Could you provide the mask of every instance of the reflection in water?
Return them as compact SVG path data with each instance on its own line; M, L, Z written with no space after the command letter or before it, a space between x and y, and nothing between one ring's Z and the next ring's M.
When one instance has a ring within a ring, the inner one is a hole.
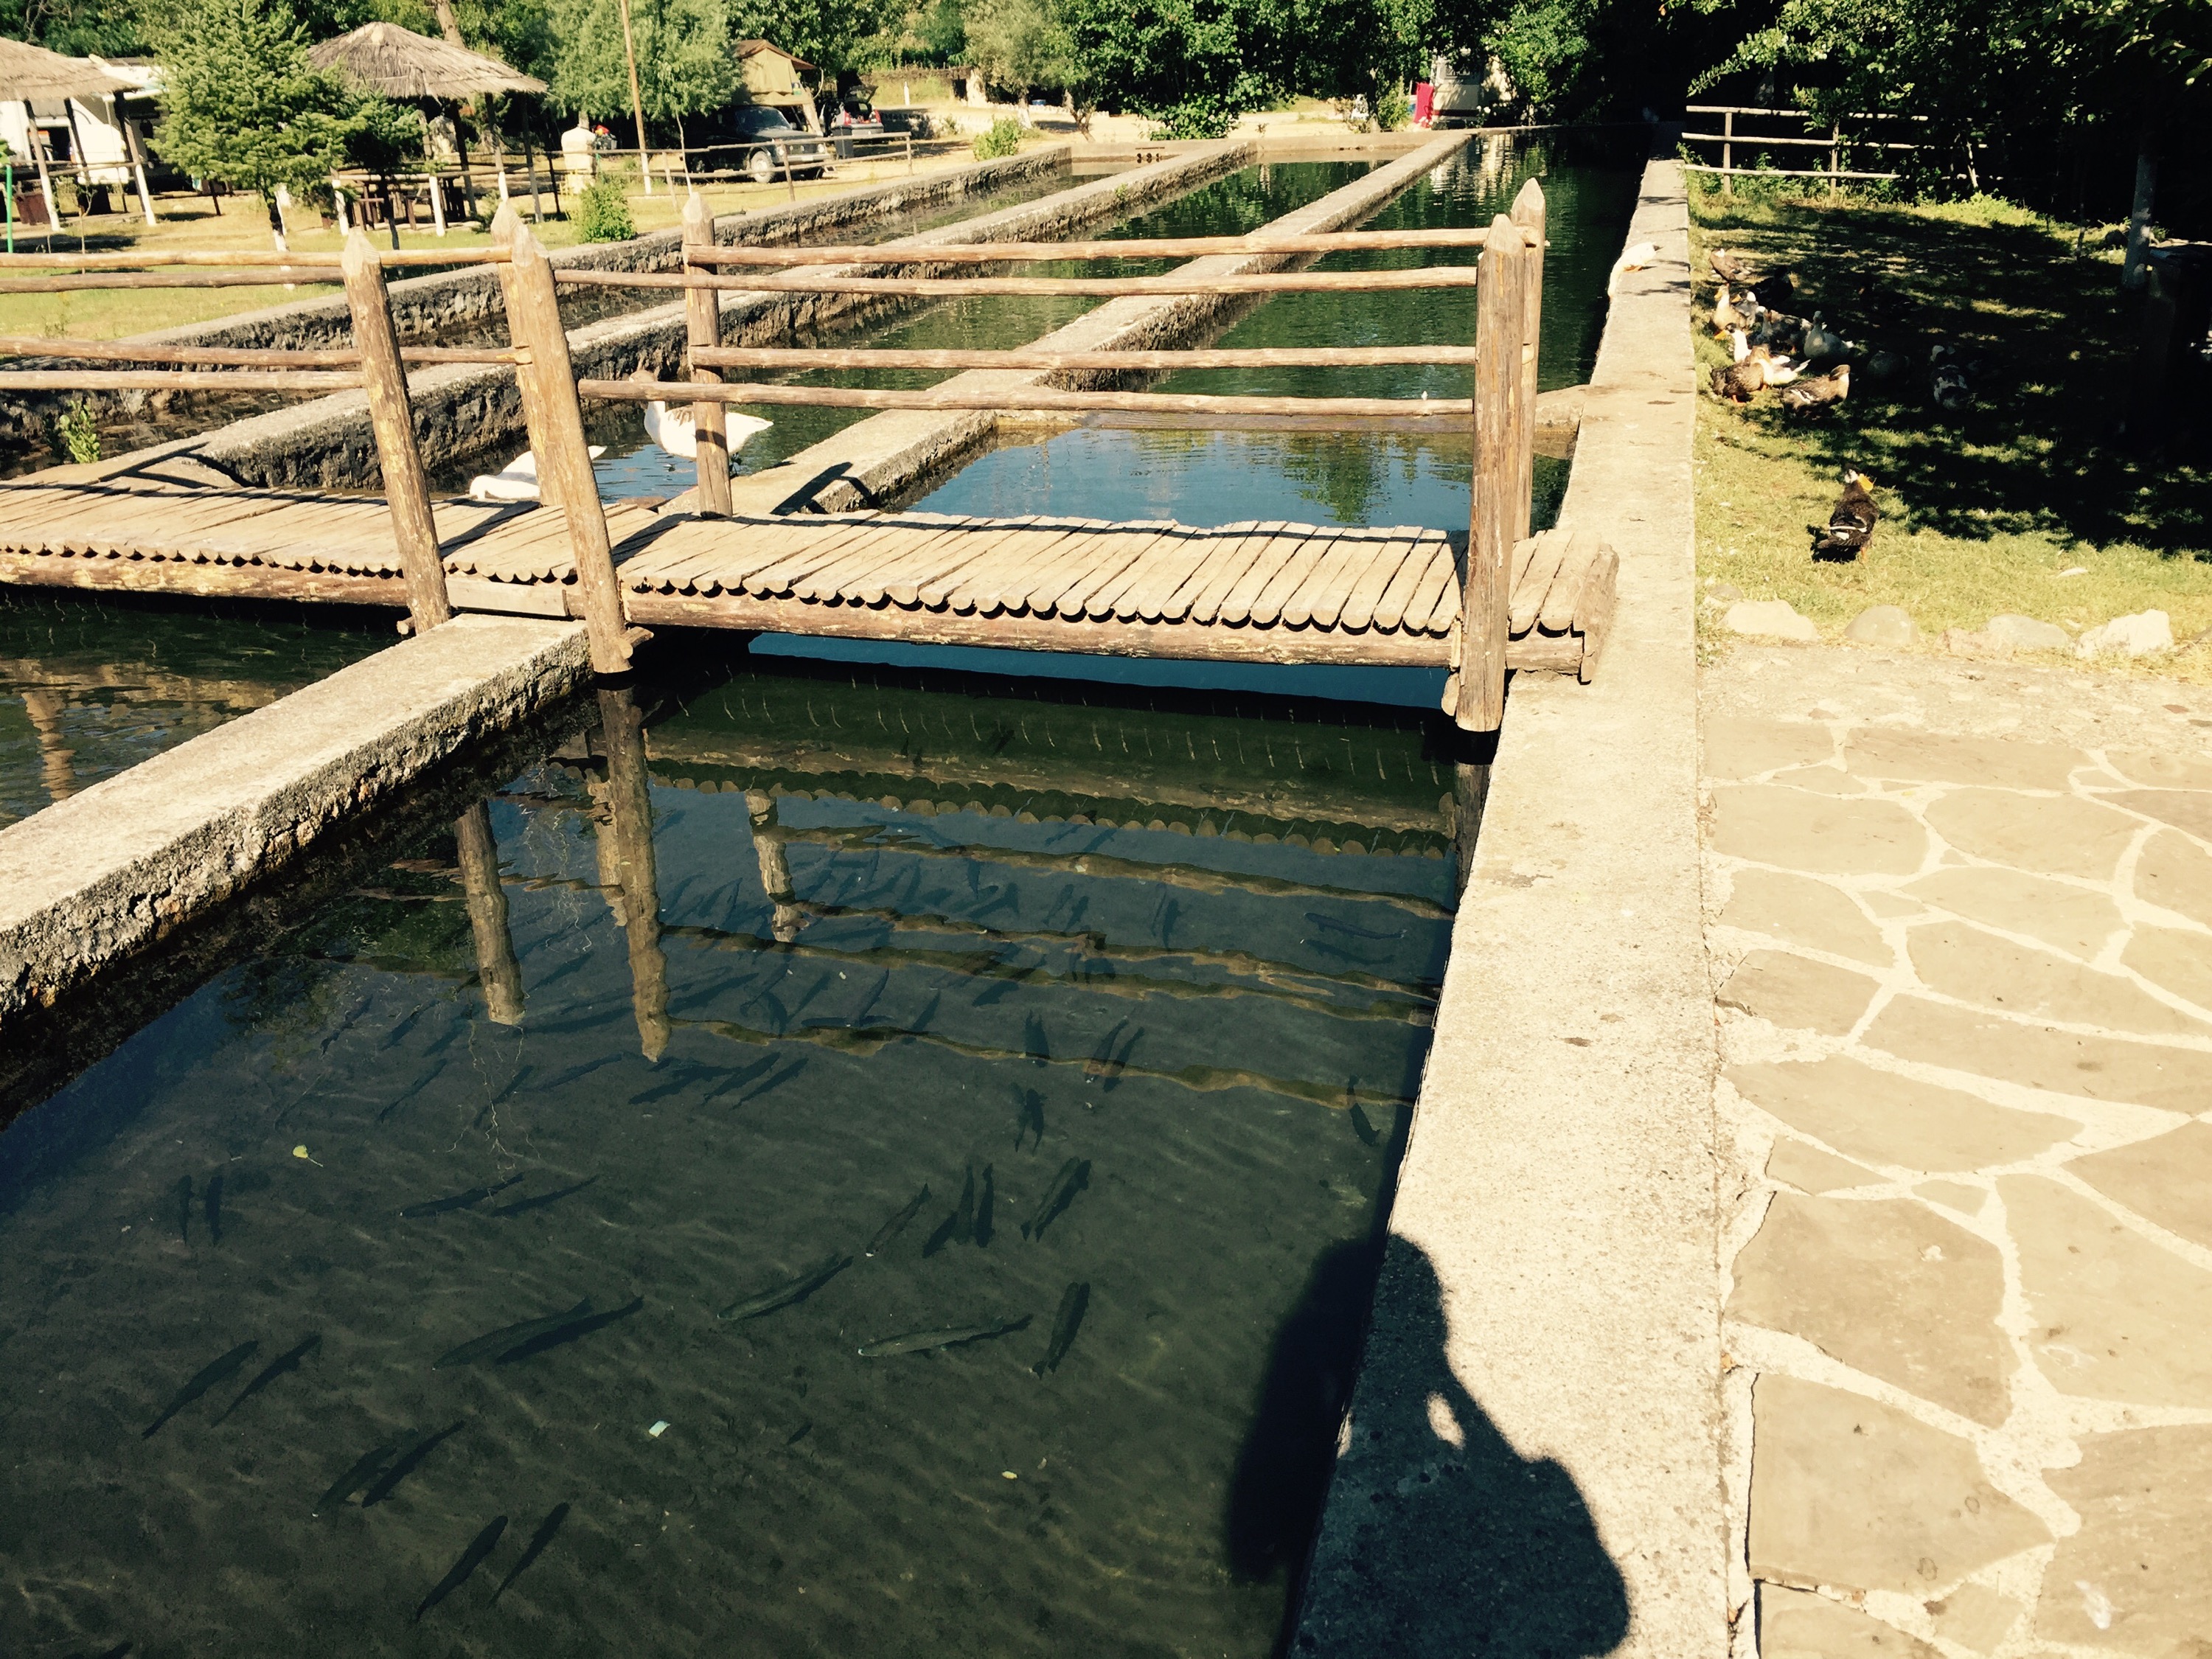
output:
M1300 1553L1318 1393L1280 1380L1283 1356L1350 1353L1449 937L1460 781L1432 724L1313 703L982 689L952 677L851 675L795 665L698 674L601 695L592 723L480 805L390 848L315 908L258 933L252 951L0 1134L0 1358L16 1383L0 1401L0 1650L507 1652L1268 1652ZM247 1344L258 1345L147 1437L146 1425ZM1285 1482L1274 1520L1255 1522L1253 1480ZM220 1175L220 1232L202 1215Z

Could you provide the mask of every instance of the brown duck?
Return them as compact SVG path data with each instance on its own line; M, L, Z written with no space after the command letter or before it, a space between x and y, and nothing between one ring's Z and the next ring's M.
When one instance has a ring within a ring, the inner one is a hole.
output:
M1871 480L1857 471L1847 469L1844 474L1844 489L1832 507L1826 528L1814 530L1813 556L1817 560L1842 562L1853 561L1868 547L1881 514L1869 489Z
M1829 374L1800 379L1782 389L1781 398L1786 409L1805 411L1825 409L1844 401L1849 395L1850 365L1844 362Z

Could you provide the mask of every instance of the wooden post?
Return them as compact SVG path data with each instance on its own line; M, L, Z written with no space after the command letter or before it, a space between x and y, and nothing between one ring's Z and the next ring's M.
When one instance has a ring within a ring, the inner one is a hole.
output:
M362 373L415 629L418 634L448 620L452 615L439 545L384 276L366 234L357 228L346 240L341 266L356 349L362 354Z
M507 1025L520 1025L524 1010L522 980L508 926L508 908L500 876L497 845L486 801L478 801L455 822L459 862L489 1019Z
M795 173L792 167L787 147L780 141L775 141L775 149L786 178L788 198L792 201L796 201Z
M618 0L619 15L622 26L629 82L632 100L644 194L648 198L653 195L647 137L629 0Z
M1521 381L1520 346L1525 310L1520 284L1526 264L1521 229L1503 214L1494 216L1479 265L1474 447L1473 498L1462 607L1455 720L1461 728L1479 732L1498 730L1503 720L1510 557L1520 473L1513 429Z
M1732 167L1734 107L1723 111L1723 128L1721 171L1723 196L1732 196Z
M592 668L600 675L624 674L631 666L621 593L612 563L604 513L592 467L565 331L560 318L553 276L542 246L509 205L495 217L493 243L510 250L510 258L499 266L512 343L528 351L530 362L518 367L518 379L533 383L523 403L539 478L564 513L583 615L589 631Z
M665 957L661 945L648 775L642 718L627 686L599 690L607 765L606 801L614 842L616 873L620 887L619 920L625 930L633 980L634 1011L645 1059L656 1061L665 1050L670 1036Z
M1510 216L1524 234L1521 376L1514 439L1518 470L1512 541L1515 544L1530 536L1533 506L1534 413L1538 386L1547 204L1539 182L1531 177L1516 195Z
M435 235L441 238L446 235L447 228L443 199L441 173L434 168L428 176Z
M109 100L116 122L125 138L144 218L149 228L158 222L144 164L143 152L136 129L125 110L119 95L111 95Z
M703 402L693 404L699 513L726 517L732 505L726 404ZM688 343L693 348L720 346L720 297L714 289L686 289L685 310ZM683 240L687 251L694 247L713 246L713 215L705 199L694 192L686 203L683 222ZM690 379L697 383L720 383L720 372L693 364Z

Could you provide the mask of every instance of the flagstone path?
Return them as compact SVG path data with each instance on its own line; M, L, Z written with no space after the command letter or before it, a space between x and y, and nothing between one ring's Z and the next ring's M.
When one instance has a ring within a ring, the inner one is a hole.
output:
M1832 648L1740 647L1705 668L1701 691L1707 934L1718 1010L1725 1371L1737 1655L1776 1659L2061 1655L2212 1659L2212 693L2173 684Z

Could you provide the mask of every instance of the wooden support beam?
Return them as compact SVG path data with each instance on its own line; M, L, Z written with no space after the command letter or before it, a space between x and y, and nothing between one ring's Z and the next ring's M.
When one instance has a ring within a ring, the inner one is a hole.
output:
M94 341L49 337L0 336L0 356L272 368L337 368L356 367L362 360L359 351L348 348L301 349L154 346L131 340ZM468 363L498 364L517 362L517 355L507 349L403 346L398 353L403 362L425 364Z
M605 523L582 422L580 404L550 264L539 243L509 203L495 216L492 235L511 257L500 269L512 343L527 351L532 361L517 374L531 388L523 401L541 486L548 484L565 518L596 672L603 676L625 673L632 665L621 596L615 575Z
M447 622L452 615L438 540L383 274L365 234L357 229L348 238L341 266L356 348L363 356L360 381L365 390L415 629L419 633Z
M175 369L113 370L50 369L0 371L0 392L108 391L112 390L181 390L256 392L289 392L319 395L356 389L363 383L358 373L322 370L268 371L179 368Z
M1124 372L1288 367L1474 366L1478 357L1474 347L1415 345L1343 348L1237 348L1068 351L1031 349L934 349L786 347L722 347L692 350L691 362L719 368L811 369L826 368L1024 369Z
M705 515L726 516L732 503L726 430L726 404L703 399L691 404L696 442L697 511ZM719 383L722 377L702 355L720 346L720 301L712 290L687 289L684 297L687 342L691 349L690 380L703 384ZM694 191L688 198L682 222L686 263L694 262L700 252L714 248L713 215L705 200Z
M513 1026L521 1024L524 1009L522 979L508 925L508 908L500 874L497 844L486 802L479 800L455 822L458 861L474 939L487 1017L495 1023Z
M1255 255L1389 250L1480 247L1485 232L1475 228L1057 241L1012 241L965 244L921 244L803 247L745 246L720 247L693 262L703 265L771 267L813 264L982 263L1103 258L1193 258L1221 255Z
M1516 543L1530 535L1533 505L1533 467L1540 331L1547 204L1540 186L1534 177L1526 181L1514 200L1510 216L1523 233L1525 267L1522 283L1523 307L1521 352L1521 390L1516 409L1516 438L1518 473L1512 541Z
M1125 295L1239 295L1294 292L1367 292L1474 287L1477 282L1476 267L1449 265L1364 271L1286 271L1240 275L1175 274L1121 277L873 277L782 272L732 276L693 273L617 272L564 268L556 273L558 282L573 285L641 289L702 289L752 292L837 293L927 298L1000 295L1121 297Z
M996 389L886 388L805 386L781 383L733 383L708 387L659 381L583 380L576 390L584 398L623 402L666 401L686 394L727 404L814 407L1002 411L1113 411L1210 416L1294 416L1388 418L1397 421L1453 422L1468 418L1468 400L1233 396L1100 391L1073 392L1036 385Z
M642 717L628 687L602 687L599 692L607 762L605 795L619 892L609 896L618 906L617 919L624 928L632 975L634 1012L644 1058L657 1061L667 1047L671 1033L665 958L662 945L650 796L650 782Z
M1516 441L1516 410L1522 386L1521 350L1525 311L1521 286L1527 268L1521 228L1503 214L1494 216L1481 260L1477 325L1478 365L1474 412L1473 499L1462 606L1454 718L1462 730L1493 732L1502 725L1510 570L1519 474Z
M264 250L144 250L123 252L52 252L0 254L0 270L55 268L82 271L125 270L159 267L243 267L264 266L320 270L319 281L332 281L342 265L342 255ZM461 265L503 262L507 256L502 249L386 251L376 256L380 265ZM283 281L281 276L262 280Z

